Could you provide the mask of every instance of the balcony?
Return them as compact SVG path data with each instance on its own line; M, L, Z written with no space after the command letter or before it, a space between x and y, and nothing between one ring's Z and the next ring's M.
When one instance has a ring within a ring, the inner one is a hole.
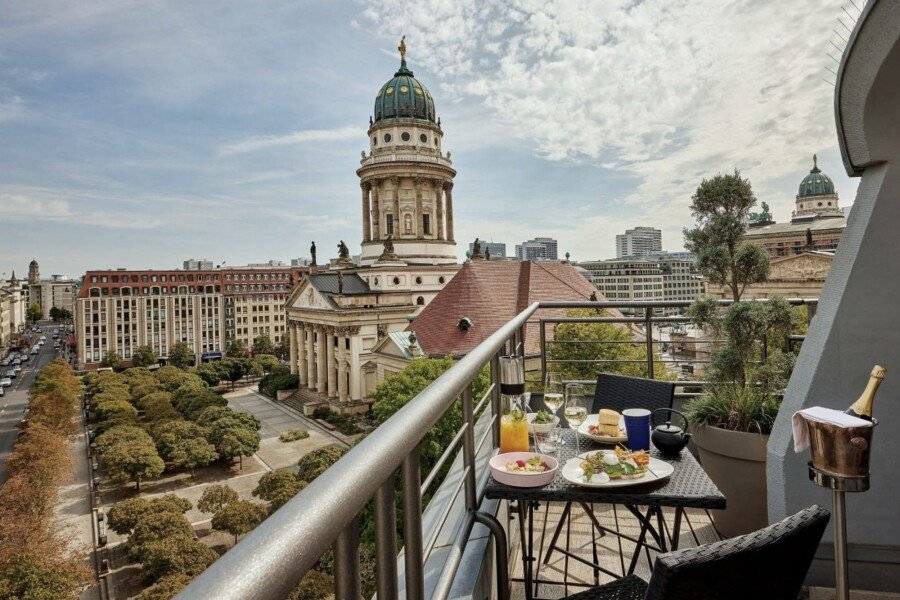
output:
M534 504L526 538L523 503L485 498L485 487L490 478L487 461L498 449L500 395L497 381L499 357L522 350L526 327L539 332L540 353L526 357L526 380L542 381L546 372L571 361L557 358L549 347L570 342L553 339L552 330L561 323L607 323L631 329L633 341L628 343L643 350L642 358L591 361L598 372L624 361L643 367L647 376L678 375L680 364L708 362L702 353L680 357L670 338L659 338L659 327L685 324L689 318L671 313L688 306L688 302L547 302L530 305L462 359L235 546L183 591L179 598L270 599L286 597L301 578L325 554L333 550L336 599L360 598L360 533L366 518L374 523L377 598L530 598L523 586L523 547L539 548L546 559L531 572L540 598L557 598L625 574L630 570L647 580L655 558L665 547L637 549L638 536L643 536L641 515L610 504L592 506L593 525L587 512L572 508L570 516L563 501ZM680 518L675 509L663 509L656 517L667 543L691 546L719 539L707 510L688 507ZM456 405L462 408L463 424L430 472L420 473L419 443L444 413ZM691 378L676 383L675 408L699 394L707 383ZM603 316L537 317L538 309L605 309ZM473 382L483 369L490 369L491 382L483 396L473 396ZM791 304L806 307L810 319L815 314L816 300L794 299ZM802 336L792 336L784 342L796 346L802 343ZM562 518L565 534L552 535ZM623 536L600 534L600 528L620 532ZM547 557L547 547L554 543L560 550ZM593 340L597 344L619 344L623 341ZM565 580L564 586L540 582ZM719 340L709 339L702 343L715 345ZM638 316L622 315L623 308Z

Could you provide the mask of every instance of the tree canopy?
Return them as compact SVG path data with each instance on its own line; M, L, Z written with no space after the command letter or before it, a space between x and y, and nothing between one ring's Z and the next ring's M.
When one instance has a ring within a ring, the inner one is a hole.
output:
M222 484L215 484L205 488L198 503L198 509L204 512L213 513L218 511L227 504L238 500L237 492L229 486Z
M158 358L156 354L149 345L141 345L136 348L132 354L132 365L139 367L144 367L154 365L158 363Z
M295 472L289 469L277 469L263 475L253 491L253 495L269 502L270 511L273 512L282 506L306 486L307 482L302 480Z
M272 355L275 353L275 347L269 335L267 334L262 334L253 339L253 348L252 352L254 356L263 354Z
M184 342L179 342L170 348L168 359L168 364L179 369L183 369L194 365L195 361L195 354L189 345Z
M238 537L250 531L266 518L267 512L263 505L244 500L237 500L226 504L213 514L211 522L213 529L230 533L234 536L235 543L237 543Z

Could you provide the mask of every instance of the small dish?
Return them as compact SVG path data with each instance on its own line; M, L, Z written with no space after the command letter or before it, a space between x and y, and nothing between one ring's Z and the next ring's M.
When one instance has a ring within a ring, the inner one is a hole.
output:
M510 452L493 456L489 461L492 477L499 483L515 487L540 487L548 484L553 481L559 468L559 461L551 456L534 452ZM547 465L548 469L542 472L512 472L507 469L507 464L519 461L526 461L538 456Z

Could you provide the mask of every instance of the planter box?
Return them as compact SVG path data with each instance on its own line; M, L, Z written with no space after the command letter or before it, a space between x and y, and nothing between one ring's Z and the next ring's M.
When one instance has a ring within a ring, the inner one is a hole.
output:
M694 440L703 467L717 486L726 496L727 508L723 510L711 510L713 521L722 537L731 537L753 531L768 526L766 471L766 450L768 435L732 431L706 425L694 427Z

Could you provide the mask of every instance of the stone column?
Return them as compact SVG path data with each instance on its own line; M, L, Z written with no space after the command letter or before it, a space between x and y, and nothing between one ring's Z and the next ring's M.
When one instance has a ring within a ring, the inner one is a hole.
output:
M421 238L425 237L425 233L423 225L423 211L422 186L422 180L415 178L415 192L416 196L415 211L413 227L413 233L416 237Z
M370 221L371 217L369 203L369 199L370 187L368 183L361 183L362 195L362 211L363 233L363 241L368 242L372 240Z
M340 402L347 402L348 398L347 371L347 362L345 337L341 336L337 337L338 344L336 353L337 363L337 389L338 397Z
M297 358L298 387L305 385L308 379L308 374L306 353L305 330L301 324L294 324L293 331L295 335L296 352Z
M329 330L325 337L326 341L327 369L327 394L330 399L337 396L337 369L335 351L335 335Z
M297 338L297 329L295 323L289 323L289 341L290 371L293 375L298 373Z
M315 357L315 329L310 325L304 325L306 349L307 370L308 374L306 385L311 390L316 388L317 378L317 371Z
M454 241L453 211L452 194L453 182L447 182L445 189L447 224L447 235L446 239L449 241Z
M435 197L435 224L437 236L437 239L441 240L445 239L444 214L444 197L442 185L439 181L434 181L433 186Z
M394 184L393 196L394 218L394 232L393 237L397 240L403 232L403 225L400 212L400 185L401 181L400 178L393 178L392 181Z
M382 237L380 219L380 209L379 186L379 182L376 181L371 184L372 219L372 237L373 241L380 241Z
M350 336L349 364L350 368L350 396L351 400L362 400L362 375L360 363L360 337L357 335Z
M326 334L323 327L316 327L317 345L316 359L317 377L316 391L321 394L325 394L327 390L327 372L326 374L327 359Z

